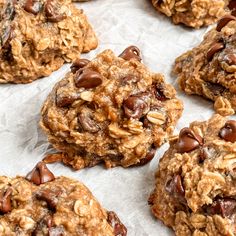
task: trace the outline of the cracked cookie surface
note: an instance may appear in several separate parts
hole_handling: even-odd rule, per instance
[[[48,170],[44,163],[40,162],[25,178],[23,177],[10,178],[5,176],[0,176],[0,234],[3,236],[14,236],[18,235],[27,236],[76,236],[80,235],[91,236],[101,235],[112,236],[126,236],[127,231],[125,227],[120,221],[115,213],[104,210],[91,193],[83,184],[75,180],[65,177],[59,177],[55,178],[53,174]]]
[[[236,120],[228,120],[217,114],[207,121],[199,122],[193,122],[189,128],[185,128],[181,130],[179,136],[173,137],[170,142],[170,147],[159,162],[158,170],[156,174],[156,187],[150,197],[149,202],[153,214],[166,225],[173,228],[177,236],[232,236],[236,234],[235,220],[236,212],[236,176],[235,172],[236,162]]]
[[[197,94],[213,101],[216,112],[222,115],[231,115],[235,113],[236,107],[236,85],[235,81],[236,69],[236,18],[231,15],[225,15],[218,23],[217,27],[208,32],[200,45],[185,53],[176,59],[173,72],[178,76],[178,79],[181,89],[188,94]]]
[[[118,58],[111,50],[106,50],[91,61],[84,59],[78,60],[72,65],[71,72],[55,86],[45,102],[42,111],[41,125],[54,147],[63,153],[49,156],[45,161],[50,162],[56,160],[60,160],[76,169],[93,166],[104,161],[107,168],[118,166],[128,167],[132,165],[141,165],[146,163],[151,160],[154,156],[156,148],[163,144],[172,133],[177,121],[182,114],[183,106],[181,101],[176,98],[176,93],[173,87],[165,82],[163,75],[151,72],[141,61],[139,48],[130,45]]]
[[[176,24],[182,23],[190,27],[199,28],[202,26],[209,25],[214,23],[221,17],[231,11],[227,8],[235,9],[235,4],[229,4],[230,0],[182,0],[184,1],[172,0],[169,1],[165,0],[152,0],[152,3],[157,10],[172,18],[172,21]],[[233,2],[235,1],[230,1]]]
[[[50,75],[54,71],[60,68],[65,62],[69,62],[79,57],[81,52],[87,52],[97,47],[97,39],[86,17],[81,9],[77,9],[71,1],[67,0],[39,0],[35,1],[29,0],[0,0],[0,83],[28,83],[39,78]]]

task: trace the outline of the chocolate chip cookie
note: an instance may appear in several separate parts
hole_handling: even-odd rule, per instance
[[[0,0],[0,83],[28,83],[41,77],[50,75],[54,71],[61,67],[66,62],[70,62],[79,56],[81,52],[87,52],[97,47],[97,39],[82,10],[78,9],[72,4],[70,0],[21,0],[17,1],[13,0]]]
[[[154,156],[156,148],[163,144],[172,133],[177,121],[181,115],[183,108],[182,102],[176,98],[176,93],[174,88],[170,85],[165,83],[164,76],[160,74],[151,72],[145,65],[141,63],[141,57],[139,49],[134,46],[130,46],[118,57],[110,50],[106,50],[91,61],[84,59],[80,59],[75,61],[71,68],[71,72],[55,86],[45,102],[42,111],[41,126],[46,133],[49,140],[57,150],[62,153],[48,156],[44,161],[49,162],[60,160],[76,169],[93,166],[99,163],[104,162],[107,168],[118,166],[128,167],[132,165],[141,165],[146,163],[151,160]]]
[[[160,161],[156,177],[156,188],[150,197],[149,202],[154,215],[168,226],[173,228],[177,236],[232,236],[236,235],[235,219],[236,213],[236,174],[235,170],[236,166],[236,120],[228,120],[217,114],[207,121],[199,122],[193,122],[189,128],[184,128],[180,131],[179,136],[173,137],[170,142],[170,147],[163,157]]]
[[[0,176],[0,235],[5,236],[17,235],[32,236],[60,236],[65,235],[76,236],[80,235],[91,236],[101,235],[118,236],[126,236],[127,230],[114,212],[108,212],[102,208],[89,190],[81,183],[75,180],[64,177],[59,177],[55,178],[53,174],[46,166],[43,162],[39,162],[36,166],[26,177],[9,178],[5,176]]]
[[[228,13],[232,10],[236,8],[235,0],[229,1],[231,0],[182,0],[184,1],[172,0],[169,1],[165,0],[152,0],[154,7],[159,11],[172,18],[173,22],[176,24],[182,23],[190,27],[199,28],[202,26],[209,25],[215,23],[219,18]]]
[[[235,113],[236,107],[236,85],[235,81],[236,71],[236,18],[231,15],[227,15],[218,21],[217,26],[205,35],[204,39],[200,45],[185,53],[176,59],[173,72],[178,76],[179,83],[182,90],[189,94],[197,94],[214,101],[214,107],[217,112],[222,115],[231,115]]]

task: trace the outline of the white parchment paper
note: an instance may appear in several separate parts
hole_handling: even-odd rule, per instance
[[[184,101],[185,111],[176,128],[176,132],[181,128],[188,125],[192,121],[197,119],[201,120],[209,118],[213,112],[212,103],[196,96],[185,96],[178,88],[175,78],[170,75],[171,69],[175,58],[200,42],[204,33],[208,29],[195,30],[173,25],[168,18],[156,12],[149,0],[94,0],[86,3],[78,3],[77,6],[84,9],[99,38],[99,47],[90,53],[82,56],[86,58],[92,58],[98,53],[108,48],[114,50],[118,56],[128,45],[136,45],[141,49],[144,63],[154,71],[165,74],[167,82],[173,84],[178,92],[178,96]],[[39,161],[43,158],[45,153],[52,149],[43,133],[37,125],[40,118],[40,109],[44,100],[56,82],[60,80],[69,69],[70,65],[64,65],[61,69],[55,72],[50,76],[26,85],[0,85],[0,175],[25,175]],[[168,236],[174,233],[151,215],[147,200],[154,187],[154,175],[160,158],[168,147],[167,143],[157,151],[155,159],[145,166],[137,168],[124,169],[119,167],[107,170],[102,166],[95,167],[75,172],[61,164],[53,164],[48,167],[57,175],[63,175],[75,178],[86,184],[105,208],[115,211],[128,228],[128,236],[143,236],[147,235],[160,236]]]

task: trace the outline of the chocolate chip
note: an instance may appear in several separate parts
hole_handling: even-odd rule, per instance
[[[42,5],[40,1],[36,0],[26,0],[26,1],[23,8],[24,8],[24,10],[35,15],[37,15],[40,11],[42,9]]]
[[[36,193],[36,198],[39,200],[45,201],[50,209],[53,210],[55,210],[56,206],[58,202],[58,196],[61,195],[62,191],[59,189],[52,190],[48,189],[43,189]]]
[[[56,105],[59,107],[67,107],[71,105],[74,101],[76,101],[77,98],[74,96],[69,96],[57,95],[56,98]]]
[[[85,109],[81,111],[82,112],[78,114],[78,122],[80,126],[81,126],[84,131],[87,131],[93,133],[98,132],[100,129],[96,122],[95,123],[94,116],[92,110],[88,109]]]
[[[102,76],[97,72],[90,69],[89,69],[83,68],[85,69],[80,69],[75,75],[75,83],[76,87],[80,88],[82,87],[86,89],[94,88],[102,84]]]
[[[232,120],[230,120],[226,122],[224,127],[220,129],[219,136],[223,139],[230,142],[235,142],[236,140],[236,121]]]
[[[56,226],[51,215],[46,215],[38,222],[36,227],[34,231],[33,231],[31,235],[34,236],[41,236],[43,231],[44,234],[42,235],[53,236],[64,236],[64,227],[62,226]]]
[[[140,77],[137,77],[133,75],[128,75],[124,77],[121,79],[121,84],[124,85],[130,84],[133,83],[138,83],[136,82],[140,81]]]
[[[12,188],[9,187],[6,191],[3,191],[0,195],[0,214],[5,214],[11,211],[12,207],[11,204],[11,200]]]
[[[113,229],[114,231],[114,235],[117,236],[126,236],[127,234],[127,228],[123,225],[118,217],[115,212],[111,211],[107,212],[107,217],[108,215],[107,221]]]
[[[177,199],[181,202],[183,203],[186,202],[185,195],[185,191],[182,183],[182,179],[180,175],[175,175],[173,178],[168,181],[167,182],[165,186],[166,191],[173,197]]]
[[[139,61],[143,60],[141,58],[141,54],[139,49],[135,46],[131,46],[127,48],[118,56],[120,57],[124,59],[124,60],[128,60],[135,59]]]
[[[179,153],[190,152],[194,150],[199,147],[199,146],[203,144],[203,139],[198,135],[194,133],[191,129],[187,128],[183,128],[180,132],[179,136],[179,140],[178,140],[176,148]]]
[[[166,101],[167,99],[165,95],[164,94],[164,86],[161,84],[156,84],[152,86],[153,91],[156,98],[160,101]]]
[[[207,214],[212,215],[218,214],[223,216],[224,217],[228,217],[228,218],[232,216],[236,211],[236,200],[229,198],[220,198],[222,199],[218,199],[213,202],[212,205],[206,207],[206,210]]]
[[[236,1],[234,0],[230,0],[228,7],[230,10],[235,10],[236,8]]]
[[[151,161],[154,157],[156,152],[156,148],[152,148],[151,151],[149,151],[145,157],[141,159],[139,163],[138,163],[133,166],[141,166],[146,164]]]
[[[216,28],[216,29],[219,33],[223,27],[229,23],[227,22],[233,21],[231,20],[236,20],[236,18],[234,16],[230,15],[225,15],[224,17],[219,20]]]
[[[90,61],[86,59],[79,59],[75,60],[71,67],[69,68],[71,68],[71,72],[74,73],[75,73],[80,69],[85,67]]]
[[[125,100],[123,105],[124,109],[125,116],[128,118],[140,119],[148,108],[148,104],[139,96],[137,96],[133,95],[135,96],[130,96],[129,98]]]
[[[226,90],[227,89],[223,86],[219,84],[215,83],[207,82],[206,85],[209,90],[213,95],[214,96],[219,96],[223,94]]]
[[[26,179],[35,184],[38,185],[48,182],[53,181],[55,178],[53,174],[47,167],[44,162],[39,162],[34,168],[32,171],[27,174]]]
[[[59,22],[66,18],[66,15],[61,13],[60,12],[60,5],[56,2],[53,0],[47,0],[45,3],[44,7],[45,13],[46,16],[48,21],[53,22]]]
[[[9,26],[4,27],[2,31],[2,34],[0,36],[0,45],[2,48],[6,48],[8,47],[13,36],[13,30],[12,26],[8,25]]]
[[[227,53],[229,54],[225,55],[224,60],[228,65],[236,65],[236,55],[233,53]]]
[[[212,60],[213,57],[215,53],[219,52],[220,51],[225,47],[223,42],[215,42],[210,48],[207,52],[207,56],[206,56],[208,61]]]

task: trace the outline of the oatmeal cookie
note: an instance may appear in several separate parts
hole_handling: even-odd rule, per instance
[[[72,4],[70,0],[39,0],[35,1],[29,0],[0,0],[0,34],[0,83],[28,83],[41,77],[50,75],[54,71],[61,67],[65,62],[69,62],[79,57],[81,52],[87,52],[97,47],[97,39],[82,10],[78,9]]]
[[[197,94],[214,101],[214,107],[217,112],[222,115],[232,115],[236,109],[236,84],[235,80],[236,72],[236,18],[231,15],[227,15],[220,19],[216,27],[206,34],[203,41],[200,45],[185,53],[176,59],[173,72],[178,75],[178,78],[181,89],[185,91],[188,94]]]
[[[75,180],[64,177],[55,177],[46,166],[43,162],[39,162],[36,166],[26,177],[9,178],[5,176],[0,176],[0,232],[1,236],[14,236],[18,235],[31,236],[31,235],[38,236],[79,236],[77,235],[94,236],[102,235],[111,236],[126,236],[127,232],[125,227],[114,212],[108,212],[102,208],[89,190],[81,183]]]
[[[163,144],[172,133],[176,123],[182,113],[183,107],[182,102],[176,98],[176,93],[174,88],[170,85],[165,83],[164,76],[150,71],[141,61],[140,52],[138,48],[134,46],[130,46],[118,57],[110,50],[106,50],[97,56],[94,60],[90,61],[83,59],[78,60],[72,65],[71,72],[55,86],[45,102],[42,111],[41,125],[53,146],[62,153],[60,154],[51,155],[44,161],[49,162],[56,160],[60,160],[76,169],[93,166],[104,161],[107,168],[118,166],[128,167],[132,165],[141,165],[146,163],[154,157],[156,148]]]
[[[183,128],[178,136],[171,139],[169,149],[160,161],[156,177],[156,187],[149,200],[153,214],[168,226],[173,228],[177,236],[232,236],[236,235],[236,225],[235,221],[236,213],[236,174],[235,170],[236,166],[236,120],[228,120],[217,114],[207,121],[199,122],[193,122],[189,128]]]
[[[173,22],[176,24],[182,23],[190,27],[199,28],[202,26],[209,25],[215,23],[219,18],[228,13],[236,7],[234,1],[226,0],[181,0],[183,1],[175,0],[152,0],[154,7],[159,11],[172,18]]]

